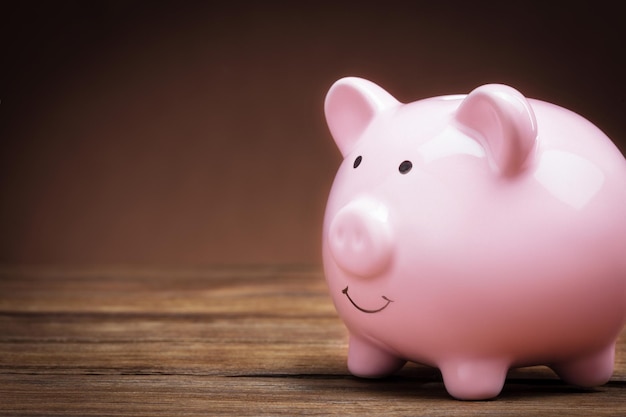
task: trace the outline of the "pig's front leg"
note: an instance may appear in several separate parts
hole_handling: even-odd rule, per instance
[[[446,389],[450,395],[460,400],[484,400],[496,397],[501,391],[503,387],[509,367],[509,363],[505,361],[496,359],[468,359],[466,360],[454,360],[445,362],[440,367]]]
[[[353,375],[366,378],[377,378],[391,375],[402,367],[406,361],[391,354],[383,350],[374,344],[352,334],[349,341],[348,362],[348,369]]]

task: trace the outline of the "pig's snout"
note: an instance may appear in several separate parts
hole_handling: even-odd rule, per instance
[[[352,202],[338,211],[332,221],[329,229],[328,244],[333,257],[340,267],[350,273],[363,277],[369,277],[379,274],[389,265],[392,255],[393,243],[387,207],[379,202],[367,199]]]

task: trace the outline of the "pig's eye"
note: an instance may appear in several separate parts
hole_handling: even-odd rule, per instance
[[[401,174],[405,174],[409,172],[412,168],[412,164],[410,161],[406,160],[399,165],[399,171]]]
[[[362,156],[357,156],[357,157],[354,162],[353,164],[353,168],[357,168],[361,163],[362,159]]]

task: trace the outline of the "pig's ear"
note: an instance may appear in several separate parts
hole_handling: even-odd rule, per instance
[[[526,162],[534,153],[537,140],[537,126],[534,113],[529,103],[521,93],[508,86],[496,84],[489,84],[477,88],[467,95],[457,110],[455,118],[460,128],[473,137],[480,141],[490,155],[492,161],[502,175],[513,176],[523,171]]]
[[[327,94],[324,107],[327,123],[331,133],[341,153],[344,157],[351,151],[365,129],[377,113],[389,107],[399,104],[397,100],[382,88],[367,80],[355,77],[347,77],[339,80],[334,83]]]

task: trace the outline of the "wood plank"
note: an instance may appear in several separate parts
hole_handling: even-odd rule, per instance
[[[9,415],[30,415],[44,412],[48,415],[103,415],[120,414],[130,416],[161,415],[225,415],[238,416],[279,415],[365,415],[372,416],[427,415],[432,416],[477,415],[626,416],[626,405],[618,397],[625,387],[612,384],[592,390],[581,390],[551,381],[512,382],[506,385],[500,397],[496,401],[461,402],[450,399],[439,380],[424,381],[406,377],[394,377],[381,381],[362,380],[346,376],[309,376],[297,378],[290,376],[264,377],[228,377],[172,375],[0,375],[0,394],[3,399],[3,412]]]
[[[258,272],[253,268],[216,268],[205,271],[173,271],[169,272],[142,270],[118,270],[114,269],[63,271],[32,269],[0,269],[0,311],[33,312],[104,312],[205,313],[297,315],[333,314],[334,310],[326,293],[324,281],[318,269],[280,269],[260,266]]]
[[[586,391],[563,384],[544,366],[510,371],[503,393],[494,401],[468,403],[452,400],[446,393],[437,369],[411,364],[390,379],[363,380],[349,376],[345,364],[347,341],[345,328],[336,315],[318,267],[226,267],[195,270],[75,269],[0,268],[0,415],[175,415],[331,415],[479,415],[626,415],[626,333],[622,334],[618,347],[615,374],[607,385]]]

